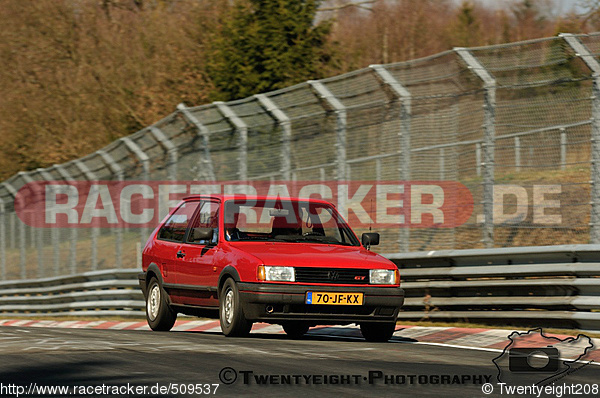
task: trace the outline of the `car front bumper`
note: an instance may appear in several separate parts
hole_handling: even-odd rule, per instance
[[[332,323],[336,324],[362,322],[395,322],[399,311],[404,301],[404,290],[399,287],[306,285],[248,283],[237,282],[241,304],[246,318],[253,321],[262,321],[272,323],[283,323],[291,321],[305,321],[315,324]],[[364,293],[363,305],[323,305],[305,304],[307,291],[355,293]]]

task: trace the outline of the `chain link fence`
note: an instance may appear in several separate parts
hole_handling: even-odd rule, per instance
[[[427,250],[591,243],[600,242],[600,34],[563,36],[478,48],[459,48],[422,59],[387,65],[378,65],[323,80],[314,81],[236,101],[186,108],[182,103],[175,112],[159,122],[78,160],[13,176],[0,185],[0,278],[6,280],[56,276],[95,270],[137,266],[150,229],[44,229],[30,227],[21,222],[14,211],[15,194],[26,183],[38,180],[171,180],[228,181],[285,180],[458,181],[470,189],[475,202],[474,211],[468,222],[455,228],[383,229],[379,252],[389,253]],[[559,207],[548,210],[548,196],[543,196],[539,187],[548,187]],[[502,196],[502,187],[513,187],[512,194]],[[514,217],[496,216],[500,212]]]

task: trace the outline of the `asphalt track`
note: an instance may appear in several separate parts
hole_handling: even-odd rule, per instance
[[[249,338],[227,338],[216,332],[152,332],[146,331],[0,327],[0,382],[3,388],[10,385],[30,386],[32,382],[38,385],[99,386],[106,385],[167,386],[175,384],[219,384],[215,396],[310,396],[325,397],[401,396],[462,397],[509,396],[499,393],[498,385],[492,395],[482,394],[481,386],[488,376],[493,384],[498,371],[491,360],[498,355],[498,351],[456,348],[440,345],[419,343],[417,339],[395,338],[389,343],[368,343],[360,338],[312,335],[299,340],[288,340],[285,335],[253,333]],[[600,383],[600,366],[587,366],[560,381],[567,383]],[[163,393],[154,396],[200,396],[199,394]],[[259,380],[269,380],[269,385],[258,385]],[[1,396],[13,396],[5,388]],[[439,382],[445,374],[446,384]],[[229,385],[220,380],[220,374],[224,379]],[[369,383],[369,371],[373,382]]]

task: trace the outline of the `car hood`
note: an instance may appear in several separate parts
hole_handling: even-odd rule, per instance
[[[265,265],[293,266],[310,267],[374,268],[397,269],[393,263],[385,258],[361,247],[355,246],[354,247],[323,244],[318,244],[266,242],[244,242],[233,245],[236,249],[246,252],[257,258]]]

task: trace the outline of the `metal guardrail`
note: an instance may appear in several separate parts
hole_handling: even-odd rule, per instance
[[[399,320],[435,320],[479,322],[493,324],[573,328],[587,330],[600,330],[600,245],[568,245],[562,246],[440,251],[390,254],[385,255],[399,267],[406,296],[405,304],[400,314]],[[143,296],[138,288],[137,269],[120,269],[90,272],[78,275],[0,283],[0,316],[100,316],[105,315],[142,316],[144,309]]]
[[[525,247],[502,249],[461,250],[390,254],[385,255],[399,267],[406,298],[399,320],[434,320],[478,322],[490,324],[519,325],[570,328],[589,330],[600,330],[600,245],[565,245],[542,247]]]
[[[97,316],[143,316],[144,305],[143,296],[139,288],[137,279],[138,269],[116,269],[112,270],[97,271],[69,276],[4,282],[0,283],[0,316]]]

